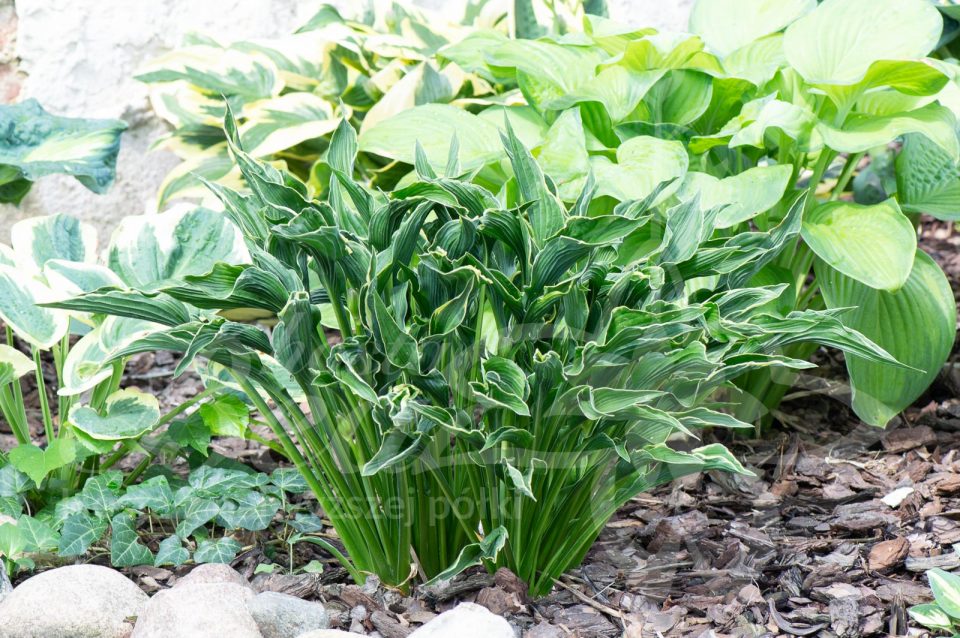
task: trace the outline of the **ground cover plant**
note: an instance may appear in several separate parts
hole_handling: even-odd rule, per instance
[[[516,187],[501,198],[463,178],[456,145],[440,174],[419,146],[415,180],[386,196],[351,179],[357,152],[356,131],[343,120],[333,135],[327,161],[349,199],[311,200],[303,183],[244,152],[236,122],[227,114],[226,131],[232,153],[252,191],[246,195],[211,183],[247,242],[250,264],[218,263],[210,271],[151,289],[102,289],[46,306],[145,319],[169,326],[123,347],[114,357],[161,348],[181,352],[184,366],[199,354],[225,367],[267,421],[333,523],[347,554],[329,546],[357,580],[372,572],[390,586],[406,587],[413,578],[447,578],[472,565],[508,566],[540,596],[564,570],[579,563],[610,516],[632,496],[680,475],[710,469],[746,471],[720,444],[697,447],[669,445],[671,439],[710,427],[748,427],[719,409],[714,392],[746,370],[768,367],[807,368],[810,364],[778,354],[791,343],[814,342],[836,346],[868,359],[898,365],[890,355],[838,320],[838,311],[770,312],[785,285],[747,286],[745,282],[799,235],[805,197],[800,196],[782,223],[767,232],[712,239],[721,207],[704,210],[697,199],[668,208],[655,205],[658,195],[608,206],[594,199],[601,186],[590,178],[571,206],[552,193],[541,169],[507,122],[503,139]],[[277,317],[270,333],[221,315],[249,310]],[[273,357],[293,379],[304,404],[295,399],[262,357]],[[327,326],[339,332],[339,343],[328,342]],[[221,312],[217,318],[188,307]]]
[[[926,57],[939,45],[944,23],[939,10],[923,0],[792,2],[701,0],[694,6],[690,34],[662,33],[587,16],[583,33],[516,41],[490,32],[477,33],[440,50],[436,55],[505,88],[516,86],[527,104],[505,107],[520,137],[530,146],[563,201],[573,201],[591,173],[602,197],[620,201],[647,197],[664,180],[676,180],[660,197],[675,204],[698,197],[702,207],[726,206],[717,223],[717,237],[768,230],[783,220],[799,192],[807,193],[800,240],[757,274],[754,283],[786,283],[782,309],[855,307],[842,321],[864,332],[914,370],[850,357],[847,362],[855,411],[866,422],[882,426],[919,396],[937,375],[951,350],[957,323],[953,297],[941,270],[917,247],[915,226],[920,212],[952,222],[959,208],[956,64]],[[496,142],[496,126],[478,106],[465,111],[442,105],[421,105],[362,131],[359,149],[412,167],[417,140],[434,168],[444,165],[449,139],[456,133],[463,168],[475,172],[474,181],[494,190],[514,188],[504,151]],[[761,370],[740,379],[739,417],[769,420],[795,375]],[[798,344],[786,353],[807,359],[812,346]]]

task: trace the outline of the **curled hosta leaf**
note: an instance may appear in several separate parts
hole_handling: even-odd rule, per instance
[[[4,386],[34,371],[34,364],[32,360],[16,349],[5,344],[0,344],[0,387]]]
[[[160,416],[159,403],[153,395],[134,389],[125,389],[113,393],[106,399],[102,415],[91,407],[82,405],[74,406],[70,412],[69,420],[73,427],[93,439],[101,441],[116,441],[137,438],[150,431],[155,425]]]
[[[597,178],[598,194],[611,196],[622,201],[633,200],[641,200],[653,193],[655,188],[661,184],[675,180],[683,176],[687,169],[689,160],[683,145],[678,142],[661,140],[653,137],[640,136],[627,140],[617,150],[617,164],[613,163],[605,157],[597,156],[591,158],[592,168]],[[659,198],[663,199],[679,186],[675,185],[662,193]]]
[[[934,6],[924,0],[825,0],[814,10],[795,22],[787,29],[784,44],[786,54],[790,63],[808,83],[846,85],[858,83],[877,60],[915,59],[924,56],[936,47],[942,30],[942,19]]]
[[[334,116],[330,104],[321,98],[310,93],[291,93],[267,100],[255,102],[246,106],[244,113],[246,120],[240,131],[241,138],[244,149],[253,156],[260,157],[273,154],[290,148],[308,140],[324,137],[330,133],[337,127],[338,119]]]
[[[505,528],[499,527],[486,534],[482,540],[464,547],[455,561],[446,569],[435,577],[431,582],[436,582],[452,578],[470,567],[481,564],[485,561],[494,561],[506,543],[507,537],[507,532]]]
[[[896,291],[908,280],[913,266],[917,243],[916,233],[910,221],[900,210],[895,200],[889,200],[881,204],[866,206],[843,202],[831,202],[820,206],[809,212],[803,221],[802,234],[804,240],[817,255],[833,268],[873,288],[890,291]]]
[[[39,278],[21,271],[14,267],[0,265],[0,318],[20,337],[40,349],[48,349],[59,342],[67,332],[69,324],[67,314],[62,311],[39,307],[35,304],[53,301],[55,295]]]
[[[30,99],[18,104],[0,106],[0,169],[0,201],[17,203],[25,195],[30,183],[46,175],[61,173],[73,176],[92,192],[102,193],[109,187],[115,177],[115,166],[120,143],[120,135],[127,125],[117,120],[90,120],[54,116],[46,112],[36,100]]]
[[[956,118],[950,110],[935,104],[913,111],[882,116],[853,115],[840,129],[821,122],[817,128],[826,146],[838,152],[859,153],[887,144],[906,134],[915,133],[923,135],[944,151],[955,161],[960,160],[960,150],[956,130]]]
[[[722,56],[726,55],[764,36],[780,31],[802,16],[818,6],[815,0],[698,0],[692,10],[690,20],[690,30],[701,37],[710,47]]]
[[[14,224],[11,229],[11,240],[20,266],[30,265],[38,271],[42,269],[49,260],[60,259],[72,262],[90,262],[96,260],[97,233],[94,228],[69,215],[58,214],[56,215],[31,217]]]
[[[882,426],[917,399],[937,375],[950,353],[956,332],[956,309],[952,292],[944,274],[933,260],[918,249],[909,278],[897,292],[888,292],[869,287],[828,267],[817,266],[817,274],[828,308],[853,308],[841,316],[845,325],[860,331],[903,363],[916,369],[904,369],[880,362],[868,361],[848,353],[846,360],[853,391],[853,407],[859,417],[872,425]],[[862,249],[873,254],[882,254],[875,244]]]
[[[682,201],[699,193],[701,207],[706,211],[716,207],[721,208],[716,223],[716,228],[727,228],[748,220],[772,208],[779,203],[784,194],[792,176],[792,167],[779,165],[752,168],[733,176],[722,179],[718,179],[707,174],[690,172],[677,195]]]
[[[922,135],[912,134],[905,137],[904,145],[896,161],[897,195],[901,206],[905,211],[913,213],[926,213],[945,220],[960,220],[960,169],[956,160],[932,141]]]
[[[104,364],[114,353],[130,343],[158,329],[159,325],[141,320],[117,317],[109,317],[81,338],[70,350],[64,362],[60,387],[58,394],[62,396],[73,396],[83,393],[111,376],[113,368]]]

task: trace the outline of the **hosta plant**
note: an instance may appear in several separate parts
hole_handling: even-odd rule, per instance
[[[843,316],[844,324],[862,331],[910,367],[900,368],[850,355],[847,359],[855,412],[868,423],[882,425],[915,400],[931,384],[952,348],[957,314],[950,288],[941,270],[918,246],[915,228],[920,212],[952,222],[960,215],[960,158],[955,111],[960,109],[956,64],[924,57],[936,48],[944,27],[940,12],[927,0],[701,0],[694,5],[689,33],[664,33],[588,16],[583,33],[526,41],[485,33],[472,35],[437,52],[440,62],[449,61],[498,85],[518,87],[527,104],[506,107],[518,135],[529,145],[563,201],[573,202],[592,173],[602,200],[625,201],[649,196],[663,181],[674,180],[657,200],[675,204],[697,200],[704,211],[720,206],[714,237],[747,236],[782,224],[800,192],[806,194],[799,239],[755,274],[752,284],[786,284],[778,303],[785,310],[856,308]],[[441,105],[421,105],[363,130],[359,150],[407,165],[412,181],[415,142],[421,142],[428,163],[436,170],[444,165],[452,133],[456,132],[462,168],[475,172],[475,181],[494,190],[516,188],[487,111],[468,112]],[[777,407],[793,375],[759,370],[740,380],[739,415],[751,421]],[[806,359],[814,346],[794,345],[785,354]]]
[[[931,569],[926,575],[935,599],[933,603],[917,605],[909,608],[908,612],[911,618],[921,625],[931,630],[955,636],[960,634],[960,576],[938,569]]]
[[[17,104],[0,105],[0,203],[18,204],[28,192],[37,179],[51,174],[66,174],[74,177],[95,194],[103,192],[113,183],[121,133],[126,129],[126,123],[118,120],[97,120],[54,116],[44,110],[36,100],[30,99]]]
[[[697,433],[705,428],[744,427],[716,403],[714,393],[746,370],[769,367],[807,368],[810,364],[778,354],[793,343],[816,342],[841,347],[866,359],[895,363],[887,353],[839,321],[840,311],[775,312],[785,285],[752,286],[745,283],[799,236],[804,199],[799,197],[781,224],[767,231],[714,239],[720,207],[704,211],[696,200],[668,208],[654,204],[656,196],[609,205],[596,198],[599,185],[589,178],[572,205],[562,201],[510,126],[503,139],[516,187],[497,195],[464,179],[455,147],[442,171],[436,171],[421,148],[416,152],[416,177],[388,196],[351,180],[357,150],[356,131],[343,121],[333,135],[328,162],[349,198],[310,200],[304,184],[243,152],[235,123],[228,117],[226,129],[233,155],[252,191],[246,195],[212,184],[247,241],[250,264],[216,263],[209,272],[149,290],[102,289],[54,305],[77,312],[96,310],[166,324],[167,328],[139,339],[113,356],[162,348],[208,358],[228,371],[268,421],[332,521],[345,549],[329,546],[359,580],[373,572],[390,586],[449,576],[471,565],[507,566],[543,595],[563,571],[579,563],[607,520],[632,496],[677,476],[706,469],[745,471],[721,444],[696,445]],[[270,331],[226,318],[232,314],[276,317]],[[295,382],[298,401],[262,356],[275,358]],[[189,306],[218,311],[213,318]]]

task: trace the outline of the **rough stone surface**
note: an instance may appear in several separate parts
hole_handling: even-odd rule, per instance
[[[16,0],[15,13],[13,0],[0,0],[0,102],[36,97],[53,113],[70,116],[122,118],[130,125],[122,140],[116,183],[105,195],[96,196],[68,176],[49,176],[38,182],[19,208],[0,204],[0,242],[9,242],[9,227],[21,218],[64,211],[82,218],[98,227],[102,246],[120,218],[154,209],[156,192],[166,173],[180,162],[173,154],[165,151],[148,151],[150,144],[164,133],[164,126],[150,112],[145,87],[132,78],[135,72],[145,62],[180,45],[186,33],[201,33],[225,42],[254,37],[270,37],[288,33],[311,16],[323,0],[203,0],[153,0],[144,3],[127,0],[99,0],[90,3],[71,0]],[[692,0],[609,0],[612,18],[673,30],[683,30]],[[418,4],[442,11],[453,18],[462,12],[463,0],[418,0]],[[339,0],[333,4],[350,5],[351,0]]]
[[[455,608],[440,615],[412,633],[408,638],[448,638],[452,637],[463,638],[514,638],[515,634],[509,623],[504,619],[493,614],[484,607],[471,603],[462,603]]]
[[[232,638],[262,638],[256,623],[246,608],[246,602],[255,595],[249,587],[232,583],[216,583],[190,583],[159,592],[151,598],[138,619],[131,638],[222,638],[228,636]]]
[[[354,638],[361,634],[352,633],[340,630],[330,629],[320,629],[299,635],[295,638]]]
[[[187,574],[174,583],[174,587],[179,587],[196,584],[227,583],[241,585],[246,587],[250,587],[249,581],[242,575],[228,565],[218,563],[200,564]]]
[[[105,567],[90,565],[74,565],[43,572],[23,582],[0,603],[0,638],[127,638],[132,627],[131,619],[139,615],[149,599],[135,584],[116,571]]]
[[[257,624],[264,638],[296,638],[305,632],[321,629],[326,629],[330,623],[325,609],[321,604],[303,600],[293,596],[276,592],[263,592],[247,601],[247,608]]]

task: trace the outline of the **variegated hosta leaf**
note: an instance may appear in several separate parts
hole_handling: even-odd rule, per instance
[[[262,56],[255,56],[235,50],[208,45],[196,45],[176,50],[153,60],[140,70],[136,79],[150,83],[186,81],[212,96],[237,96],[248,100],[269,98],[279,94],[283,86],[279,71],[272,61]]]
[[[184,205],[160,214],[127,217],[121,221],[112,238],[108,251],[108,265],[126,285],[147,291],[157,290],[166,282],[209,272],[215,263],[222,262],[237,264],[250,262],[247,251],[238,230],[223,213]]]
[[[430,62],[423,62],[404,74],[400,79],[387,89],[385,93],[365,115],[360,131],[361,134],[378,123],[414,106],[432,103],[448,103],[459,93],[464,79],[463,74],[456,65],[450,65],[438,71]]]
[[[48,261],[56,259],[74,262],[92,262],[96,260],[97,236],[95,228],[69,215],[57,214],[55,215],[31,217],[14,224],[11,229],[11,242],[14,247],[17,263],[22,267],[31,267],[40,272]]]
[[[106,363],[116,351],[162,326],[145,321],[111,316],[80,339],[70,350],[64,362],[60,388],[57,393],[62,396],[73,396],[85,392],[111,376],[113,370]]]
[[[0,344],[0,387],[4,386],[34,371],[34,364],[31,359],[16,349],[5,344]]]
[[[150,431],[155,425],[160,416],[159,404],[156,398],[149,394],[133,389],[115,391],[106,399],[102,415],[89,406],[77,405],[70,410],[69,421],[74,428],[92,439],[99,441],[117,441],[137,438]]]
[[[71,174],[88,189],[97,193],[103,193],[114,180],[116,160],[122,131],[126,129],[126,123],[116,120],[94,120],[60,117],[47,113],[36,100],[30,99],[15,105],[0,105],[0,131],[4,132],[0,140],[0,202],[19,202],[29,188],[29,183],[47,175],[56,174]]]
[[[214,182],[235,190],[242,190],[245,186],[240,175],[240,171],[230,157],[225,141],[195,154],[169,172],[158,189],[158,209],[163,209],[168,202],[178,199],[212,198],[210,192],[198,178],[202,178],[210,182]]]
[[[69,326],[68,315],[63,311],[39,307],[35,304],[55,301],[56,294],[41,280],[39,275],[33,275],[11,266],[0,265],[0,318],[19,336],[35,347],[42,349],[48,349],[59,342],[66,334]]]
[[[309,93],[289,93],[282,96],[252,103],[245,106],[243,115],[246,120],[240,128],[241,141],[245,151],[255,157],[263,157],[289,149],[301,143],[326,136],[336,128],[340,119],[335,117],[331,105],[320,97]]]

